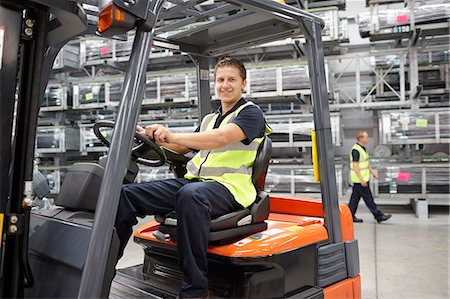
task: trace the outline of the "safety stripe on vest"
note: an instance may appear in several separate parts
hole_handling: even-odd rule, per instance
[[[261,141],[258,142],[255,138],[254,142],[252,142],[248,145],[245,146],[245,148],[241,146],[242,142],[240,141],[234,143],[227,146],[227,148],[222,148],[214,149],[215,154],[216,153],[228,151],[236,151],[243,150],[250,151],[254,151],[258,150],[259,144],[260,146]]]
[[[248,168],[243,165],[242,166],[238,168],[222,167],[214,168],[212,167],[202,168],[200,172],[199,176],[205,177],[206,176],[220,176],[224,174],[224,173],[233,174],[241,174],[250,175],[252,172],[252,167]],[[199,170],[198,169],[195,165],[191,164],[189,168],[190,168],[189,171],[193,172],[191,173],[195,173]]]
[[[190,179],[195,178],[199,178],[204,181],[207,180],[214,180],[224,185],[233,195],[236,200],[245,207],[249,206],[256,199],[256,191],[252,183],[251,176],[253,170],[252,166],[256,157],[258,148],[265,137],[272,132],[265,119],[265,128],[264,137],[254,139],[248,146],[239,141],[228,145],[222,148],[210,150],[201,150],[186,164],[187,172],[185,178]],[[218,128],[222,128],[229,123],[233,121],[244,108],[255,104],[249,101],[222,119]],[[214,125],[217,121],[219,114],[216,113],[205,116],[200,127],[202,132],[213,130]]]

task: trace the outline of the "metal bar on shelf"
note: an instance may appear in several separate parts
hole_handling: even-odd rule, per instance
[[[405,91],[406,87],[405,70],[405,54],[400,54],[400,68],[399,72],[400,88],[400,100],[403,104],[405,101],[405,96],[406,92]]]

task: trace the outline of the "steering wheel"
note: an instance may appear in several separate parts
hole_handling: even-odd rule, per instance
[[[167,159],[165,152],[161,148],[160,146],[146,136],[142,134],[135,132],[134,137],[134,142],[138,144],[138,145],[132,148],[131,157],[134,160],[138,163],[148,166],[153,167],[158,167],[164,165]],[[102,120],[95,123],[93,129],[96,136],[102,143],[108,147],[110,147],[110,143],[101,132],[101,128],[114,128],[115,124],[113,121]],[[155,160],[147,158],[146,154],[153,151],[156,153],[157,157]]]

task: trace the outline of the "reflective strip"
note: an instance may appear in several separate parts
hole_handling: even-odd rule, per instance
[[[256,156],[256,152],[252,151],[227,151],[229,152],[211,153],[207,159],[207,163],[202,164],[202,168],[204,166],[221,167],[238,168],[242,165],[245,165],[247,167],[253,166]]]
[[[189,163],[191,162],[187,163],[186,168],[188,172],[188,174],[185,175],[187,175],[189,174],[189,178],[192,178],[198,176],[198,167],[193,164],[195,163]]]
[[[220,167],[202,167],[201,172],[201,176],[204,177],[218,177],[222,176],[226,174],[238,174],[251,175],[252,171],[252,167],[248,168],[243,165],[244,166],[238,167],[240,168]],[[198,168],[193,164],[189,164],[191,165],[187,165],[187,170],[192,174],[194,174],[198,172]]]
[[[251,142],[249,145],[245,145],[240,141],[234,143],[222,148],[215,149],[211,152],[216,153],[230,151],[257,151],[260,144],[260,143],[255,142]]]
[[[250,175],[251,174],[251,170],[244,166],[239,167],[241,168],[235,169],[237,168],[221,167],[214,168],[212,167],[202,167],[201,171],[200,172],[200,176],[221,176],[225,174],[246,174]]]
[[[241,106],[232,113],[225,118],[223,122],[227,124],[232,122],[237,116],[244,108],[249,106],[252,105],[256,105],[253,102],[249,101],[247,103]]]
[[[202,160],[206,158],[208,155],[210,151],[211,150],[202,150],[199,152],[200,156],[200,157]]]
[[[200,127],[200,131],[205,131],[206,129],[210,124],[213,118],[214,118],[218,116],[217,114],[209,114],[205,116],[202,122]]]

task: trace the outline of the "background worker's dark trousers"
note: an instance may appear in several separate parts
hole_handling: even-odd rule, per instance
[[[356,211],[361,197],[363,197],[363,199],[365,203],[372,213],[377,221],[383,214],[378,208],[375,202],[374,201],[371,191],[368,185],[364,187],[360,184],[354,183],[353,187],[353,191],[349,202],[349,207],[353,216],[355,216]]]
[[[207,291],[208,284],[207,279],[207,261],[206,256],[209,239],[210,220],[222,215],[243,208],[234,199],[233,195],[221,184],[214,182],[204,182],[192,181],[181,178],[126,185],[122,189],[115,225],[120,241],[120,248],[119,257],[123,256],[123,251],[132,233],[132,226],[138,223],[136,217],[143,217],[147,215],[163,215],[175,210],[177,215],[177,248],[179,265],[184,274],[184,281],[182,282],[180,296],[185,297],[193,297],[200,296]]]

